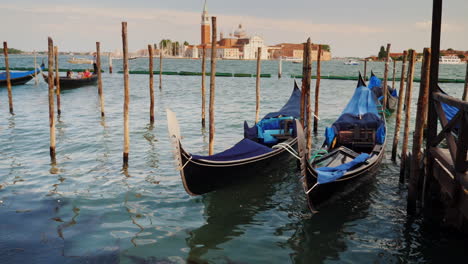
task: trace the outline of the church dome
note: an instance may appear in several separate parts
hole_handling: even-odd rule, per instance
[[[242,28],[242,24],[239,24],[238,30],[237,28],[234,32],[234,36],[238,38],[244,38],[246,37],[246,33],[244,29]]]

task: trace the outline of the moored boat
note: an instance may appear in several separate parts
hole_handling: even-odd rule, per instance
[[[21,85],[26,83],[31,80],[34,76],[35,74],[39,74],[43,69],[44,71],[44,64],[41,64],[41,66],[34,70],[25,72],[11,72],[10,70],[10,81],[11,85]],[[6,72],[0,72],[0,86],[6,86],[7,84],[7,79]]]
[[[369,80],[368,87],[369,89],[373,91],[380,103],[381,105],[383,102],[383,85],[381,80],[371,71],[371,76]],[[393,87],[387,84],[387,103],[386,108],[388,111],[386,112],[390,114],[395,111],[398,105],[399,95],[398,97],[397,90]]]
[[[89,77],[78,78],[68,77],[59,77],[60,89],[66,89],[77,88],[85,86],[94,85],[97,83],[98,79],[97,70],[98,70],[96,65],[95,63],[93,64],[94,68],[94,73]],[[48,75],[47,75],[43,73],[43,77],[46,83],[48,83]],[[54,82],[55,84],[55,80],[54,78]]]
[[[186,151],[182,145],[179,127],[174,113],[168,109],[167,114],[169,135],[175,145],[175,155],[185,190],[191,195],[199,195],[220,189],[239,182],[246,178],[262,174],[264,168],[284,165],[291,158],[292,154],[297,155],[295,148],[297,141],[295,120],[300,117],[300,104],[301,92],[295,83],[293,91],[288,101],[279,111],[268,114],[254,126],[250,127],[244,121],[244,138],[232,147],[222,152],[209,156],[194,155]]]
[[[326,138],[320,150],[314,152],[313,156],[309,159],[305,146],[303,131],[299,128],[297,133],[299,154],[301,163],[301,171],[303,188],[308,200],[309,208],[314,211],[333,198],[346,193],[360,185],[366,178],[376,171],[383,157],[386,140],[386,125],[385,116],[380,114],[377,104],[377,99],[371,90],[367,87],[361,77],[352,98],[340,116],[326,131]]]
[[[440,56],[439,61],[440,64],[462,64],[462,63],[461,59],[458,56],[452,55],[448,56]]]

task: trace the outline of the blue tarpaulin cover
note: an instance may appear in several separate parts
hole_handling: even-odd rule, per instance
[[[370,155],[366,153],[361,154],[351,161],[347,163],[345,163],[336,167],[323,167],[316,169],[318,176],[317,183],[319,184],[323,184],[327,183],[332,182],[340,178],[350,169],[357,165],[364,163],[370,156]]]
[[[230,161],[244,159],[261,155],[272,151],[272,149],[263,145],[246,138],[244,138],[239,142],[229,149],[214,155],[208,156],[192,155],[192,159],[203,159],[213,161]]]
[[[377,110],[376,100],[374,95],[370,89],[364,86],[360,86],[356,88],[353,96],[350,101],[345,108],[342,114],[350,114],[357,117],[363,116],[365,114],[370,113],[379,116],[378,109]]]
[[[380,102],[383,98],[383,89],[382,82],[379,78],[372,74],[369,80],[368,87],[369,89],[373,91],[377,98],[379,98]],[[397,90],[390,86],[387,86],[388,91],[390,92],[391,96],[395,97],[399,96],[397,94]]]
[[[10,78],[12,79],[24,77],[29,75],[33,75],[35,72],[35,70],[31,70],[33,71],[23,72],[11,72],[10,70]],[[6,72],[1,72],[0,75],[0,80],[6,80]]]

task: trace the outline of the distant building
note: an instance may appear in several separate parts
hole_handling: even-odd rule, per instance
[[[281,57],[285,59],[299,60],[303,60],[304,48],[304,44],[285,43],[281,43],[269,48],[270,58],[273,59],[277,59]],[[312,60],[317,60],[318,56],[318,50],[319,44],[311,44],[311,50],[312,48],[311,54]],[[321,58],[322,61],[326,61],[331,60],[331,52],[322,49]]]
[[[207,0],[205,0],[203,10],[201,17],[201,43],[202,45],[211,43],[211,36],[210,31],[211,33],[210,23],[210,19],[207,12],[206,1]]]

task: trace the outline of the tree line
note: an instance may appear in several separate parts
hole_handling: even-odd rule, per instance
[[[178,56],[182,54],[180,54],[181,44],[177,41],[175,41],[175,42],[169,39],[163,39],[159,42],[159,49],[164,53],[162,54],[173,56]],[[190,44],[186,41],[184,41],[183,44],[183,46],[187,46]],[[158,44],[154,44],[154,48],[156,49],[158,48]]]

